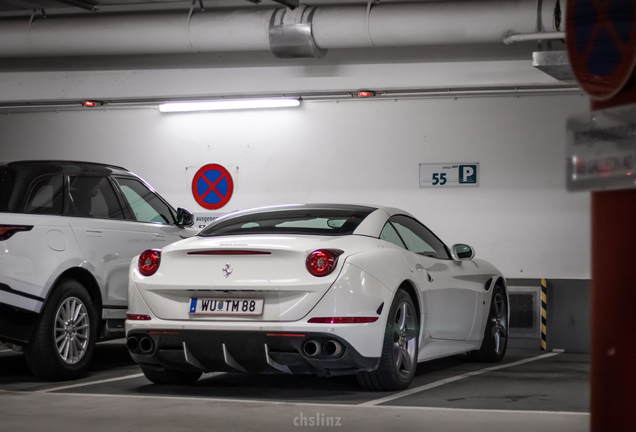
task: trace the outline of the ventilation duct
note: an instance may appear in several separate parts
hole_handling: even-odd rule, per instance
[[[0,57],[158,54],[204,52],[257,51],[270,50],[279,58],[306,57],[323,57],[328,49],[415,46],[448,44],[501,43],[507,34],[558,31],[562,20],[560,10],[566,10],[557,0],[484,0],[480,1],[461,1],[377,4],[358,6],[326,6],[310,7],[302,5],[295,9],[249,9],[193,11],[158,13],[112,14],[97,13],[60,16],[50,14],[45,19],[35,13],[30,17],[0,19]]]
[[[533,53],[533,66],[537,69],[560,81],[568,83],[575,83],[576,81],[567,53],[567,51],[541,51]]]
[[[316,44],[312,35],[312,21],[316,8],[302,5],[294,10],[281,8],[276,10],[272,15],[269,28],[269,38],[270,48],[275,57],[280,58],[323,58],[326,54],[328,50],[319,48]]]

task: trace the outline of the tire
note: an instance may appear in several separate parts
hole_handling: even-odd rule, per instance
[[[413,301],[407,292],[399,288],[394,298],[388,315],[381,358],[377,369],[370,372],[358,372],[357,377],[359,384],[365,389],[379,391],[390,391],[403,390],[410,385],[414,377],[417,365],[419,330],[419,321]]]
[[[488,363],[496,363],[501,361],[504,357],[507,348],[508,332],[508,304],[507,297],[503,288],[499,286],[495,286],[492,296],[488,319],[485,327],[483,339],[480,349],[468,353],[470,359],[474,361]]]
[[[35,327],[30,343],[25,346],[24,353],[29,367],[36,376],[44,379],[56,381],[77,379],[85,374],[92,357],[97,336],[97,315],[91,299],[83,285],[72,279],[62,279],[56,286],[43,309],[38,322]]]
[[[155,384],[172,385],[191,385],[197,382],[203,372],[201,371],[186,371],[171,369],[158,370],[142,365],[140,365],[143,372],[146,378]]]

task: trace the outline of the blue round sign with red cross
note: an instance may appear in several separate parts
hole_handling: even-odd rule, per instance
[[[566,42],[571,65],[581,87],[595,100],[603,100],[611,98],[617,94],[629,80],[636,64],[636,2],[632,0],[568,0],[567,7]]]
[[[212,210],[218,209],[226,205],[229,201],[233,192],[233,181],[231,175],[223,166],[216,164],[209,164],[200,168],[195,175],[192,182],[192,193],[198,204],[207,209]]]

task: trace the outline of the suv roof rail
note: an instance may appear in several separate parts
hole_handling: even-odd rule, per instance
[[[47,163],[56,164],[81,165],[94,165],[119,169],[130,172],[129,170],[123,167],[111,164],[106,164],[94,162],[79,161],[61,160],[23,160],[19,161],[15,161],[6,163],[6,164],[11,166],[15,165],[36,164],[49,164]],[[0,163],[1,166],[4,163]]]

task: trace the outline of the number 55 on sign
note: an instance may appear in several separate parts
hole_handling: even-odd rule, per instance
[[[419,164],[419,185],[421,188],[428,187],[438,188],[464,186],[471,187],[479,187],[479,162],[473,162],[471,163],[453,163]]]

